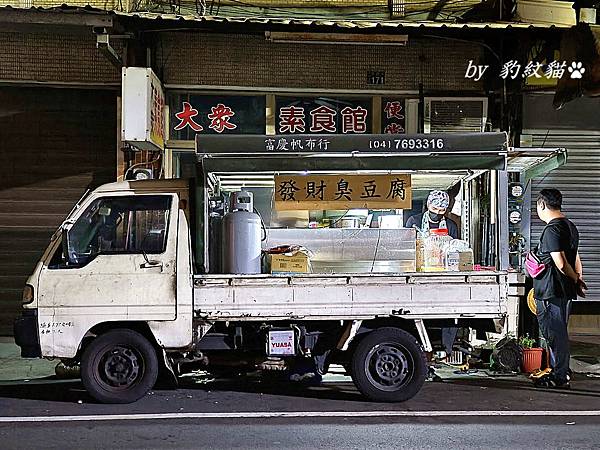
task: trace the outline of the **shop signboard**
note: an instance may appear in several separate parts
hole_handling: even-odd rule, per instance
[[[340,175],[302,175],[298,176],[288,175],[275,176],[274,201],[275,210],[337,210],[360,209],[410,209],[412,201],[411,184],[410,174],[362,175],[342,174]]]
[[[194,140],[197,134],[201,135],[210,134],[216,135],[233,134],[264,134],[266,130],[266,101],[264,95],[250,96],[212,95],[184,94],[175,92],[168,95],[168,100],[170,112],[170,140]]]
[[[165,97],[161,82],[150,68],[136,67],[127,67],[122,69],[122,141],[144,150],[163,150],[165,143]]]
[[[366,134],[372,131],[371,119],[371,98],[341,98],[319,97],[298,97],[276,96],[276,128],[277,134]]]
[[[383,97],[381,104],[382,108],[381,115],[381,124],[383,133],[388,134],[402,134],[406,133],[406,122],[405,103],[405,99],[399,98],[387,98]]]

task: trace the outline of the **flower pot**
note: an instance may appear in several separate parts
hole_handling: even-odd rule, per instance
[[[543,348],[528,348],[523,349],[522,368],[523,373],[531,373],[537,370],[541,369]]]

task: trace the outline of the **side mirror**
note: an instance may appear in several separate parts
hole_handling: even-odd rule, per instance
[[[146,268],[158,266],[160,265],[162,267],[161,261],[153,260],[149,260],[145,247],[147,239],[152,235],[161,235],[163,230],[157,229],[150,229],[144,237],[141,244],[140,249],[142,253],[145,263],[140,266],[142,268]]]

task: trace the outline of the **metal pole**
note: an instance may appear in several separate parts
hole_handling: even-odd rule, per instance
[[[496,212],[497,216],[497,223],[496,227],[497,233],[497,253],[498,265],[500,270],[508,270],[509,266],[509,231],[508,208],[508,172],[505,170],[501,171],[497,171],[497,208]]]

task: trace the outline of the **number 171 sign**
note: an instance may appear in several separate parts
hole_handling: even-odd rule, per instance
[[[343,175],[281,176],[275,176],[275,182],[274,193],[276,210],[335,210],[358,209],[410,209],[412,201],[410,175],[405,174],[391,175]]]

